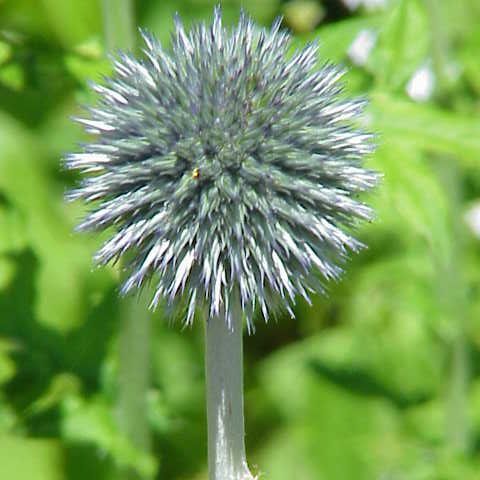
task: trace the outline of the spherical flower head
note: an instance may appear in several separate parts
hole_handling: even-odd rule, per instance
[[[114,74],[101,85],[93,85],[100,98],[96,106],[89,109],[89,118],[77,119],[97,138],[80,152],[67,156],[66,165],[83,173],[85,178],[69,197],[95,203],[95,207],[78,227],[82,230],[102,230],[112,226],[113,233],[95,256],[99,264],[113,263],[129,252],[128,277],[121,290],[125,293],[141,287],[150,279],[156,283],[152,307],[163,298],[173,305],[182,297],[187,301],[186,321],[191,323],[196,306],[205,306],[209,317],[222,316],[230,323],[233,303],[240,302],[250,328],[257,304],[266,319],[276,304],[290,309],[297,295],[307,298],[312,291],[322,291],[326,280],[338,278],[342,270],[340,266],[349,251],[357,251],[363,246],[349,233],[359,220],[372,218],[372,210],[357,199],[358,193],[369,189],[377,183],[377,174],[361,166],[364,156],[373,150],[372,136],[355,126],[366,101],[342,98],[342,71],[332,64],[317,65],[317,46],[313,43],[291,54],[291,35],[281,30],[278,20],[269,31],[258,27],[243,13],[236,28],[224,29],[218,7],[211,25],[197,24],[187,33],[177,17],[169,52],[150,34],[142,33],[145,44],[142,60],[123,53],[114,60]]]

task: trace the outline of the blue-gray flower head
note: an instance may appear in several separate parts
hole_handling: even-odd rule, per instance
[[[363,157],[373,150],[372,137],[354,126],[366,103],[362,100],[345,100],[340,96],[342,71],[329,63],[317,69],[317,46],[312,44],[290,55],[291,39],[277,21],[269,31],[259,28],[244,14],[233,30],[224,29],[218,8],[211,25],[197,24],[187,33],[178,19],[168,54],[154,37],[144,32],[145,47],[143,60],[123,53],[114,61],[115,73],[105,84],[93,86],[100,98],[87,119],[78,119],[97,139],[66,159],[67,167],[81,171],[87,178],[69,195],[97,205],[78,227],[82,230],[100,230],[113,226],[114,233],[95,256],[100,265],[117,260],[127,252],[132,253],[123,293],[140,287],[152,278],[157,282],[153,305],[164,297],[172,304],[181,297],[188,300],[187,322],[191,321],[197,304],[206,305],[209,316],[223,315],[230,322],[233,297],[239,298],[250,328],[256,304],[267,318],[274,304],[281,303],[289,310],[297,294],[307,298],[310,291],[321,290],[325,280],[339,277],[340,264],[349,251],[358,251],[362,246],[349,232],[359,219],[371,219],[371,209],[357,200],[357,194],[376,185],[378,175],[362,166]]]

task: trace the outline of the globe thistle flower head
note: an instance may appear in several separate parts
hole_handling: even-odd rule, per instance
[[[102,230],[112,226],[113,233],[95,256],[99,265],[116,261],[131,252],[123,293],[140,288],[151,278],[155,283],[154,307],[163,298],[172,304],[185,297],[188,305],[186,321],[191,323],[196,306],[205,304],[209,317],[221,315],[230,323],[233,303],[238,299],[250,326],[257,304],[267,319],[274,305],[281,304],[290,311],[297,294],[308,299],[309,292],[323,290],[325,281],[340,277],[340,265],[349,251],[358,251],[363,245],[349,233],[358,220],[372,218],[371,209],[356,199],[358,193],[369,189],[377,183],[377,174],[362,167],[363,157],[373,150],[372,137],[355,126],[366,102],[341,98],[343,72],[331,63],[317,68],[317,46],[313,43],[291,54],[291,35],[281,30],[279,20],[268,31],[258,27],[243,13],[237,26],[228,31],[222,24],[220,10],[216,8],[212,24],[196,24],[188,33],[177,17],[168,52],[150,33],[142,33],[145,46],[141,60],[123,52],[114,61],[114,74],[101,85],[92,86],[100,97],[87,118],[77,119],[96,138],[80,152],[67,156],[66,167],[78,170],[85,176],[79,187],[68,195],[96,205],[79,226],[79,230]]]

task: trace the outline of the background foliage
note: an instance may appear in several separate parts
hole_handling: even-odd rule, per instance
[[[379,218],[360,232],[370,249],[354,259],[343,281],[331,286],[329,298],[315,297],[313,309],[299,302],[295,321],[283,317],[268,325],[258,323],[256,335],[246,339],[246,387],[247,447],[254,471],[263,472],[266,479],[465,480],[480,478],[480,249],[479,230],[480,180],[480,3],[476,0],[412,0],[368,1],[351,11],[339,0],[245,0],[241,3],[259,23],[268,24],[279,14],[285,15],[285,25],[295,31],[299,43],[319,37],[323,60],[330,59],[349,66],[347,93],[368,94],[372,100],[367,120],[378,136],[379,150],[369,163],[384,173],[384,183],[371,198]],[[142,314],[134,299],[118,300],[119,269],[92,270],[91,255],[102,239],[71,233],[83,207],[63,203],[63,193],[76,179],[59,167],[62,153],[76,149],[81,130],[69,120],[89,98],[85,82],[110,71],[105,57],[100,0],[0,0],[0,478],[19,480],[116,479],[126,474],[139,479],[206,479],[206,442],[203,373],[203,333],[200,321],[190,330],[169,325],[161,311],[152,314],[150,338],[150,386],[145,394],[148,441],[141,449],[122,431],[119,405],[119,317]],[[168,42],[173,13],[178,10],[187,22],[211,16],[213,2],[206,0],[138,0],[135,5],[136,22]],[[436,79],[432,95],[420,102],[409,97],[406,86],[421,68]],[[352,55],[351,44],[365,28],[374,33],[375,43],[364,61]],[[222,2],[227,23],[237,19],[240,1]]]

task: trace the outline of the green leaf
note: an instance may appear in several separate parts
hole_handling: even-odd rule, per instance
[[[47,17],[40,1],[36,0],[8,0],[0,3],[2,26],[2,30],[4,29],[15,36],[19,32],[23,33],[27,32],[31,35],[41,35],[50,39],[52,35]]]
[[[54,31],[61,44],[67,48],[77,45],[93,35],[97,34],[101,32],[101,14],[98,0],[83,0],[80,2],[66,2],[62,0],[40,0],[51,29]]]
[[[383,173],[383,180],[375,195],[371,195],[371,202],[379,220],[369,227],[372,244],[378,243],[380,235],[397,235],[398,252],[404,251],[408,246],[427,254],[434,253],[439,256],[448,257],[451,246],[451,227],[449,221],[449,209],[448,198],[438,178],[438,173],[435,169],[435,162],[429,162],[426,156],[413,144],[401,141],[395,136],[385,137],[380,142],[380,146],[372,162],[373,166]]]
[[[25,87],[25,82],[24,73],[21,66],[15,63],[11,63],[5,66],[0,67],[0,83],[9,88],[16,91],[20,91]]]
[[[450,154],[461,160],[463,165],[478,167],[478,159],[480,155],[480,119],[439,109],[439,107],[420,105],[385,94],[386,93],[374,92],[371,97],[372,127],[381,134],[379,141],[394,141],[432,152],[440,152]]]
[[[1,41],[0,42],[0,66],[11,58],[12,52],[12,48],[8,43]]]
[[[347,53],[349,47],[355,38],[362,30],[367,29],[377,30],[382,23],[384,15],[378,14],[366,16],[353,17],[337,22],[328,24],[319,28],[312,33],[293,38],[296,46],[300,47],[304,45],[306,41],[318,40],[320,47],[320,59],[338,62],[345,60]]]
[[[318,357],[323,368],[333,369],[337,364],[344,372],[352,371],[362,373],[370,384],[371,391],[385,395],[400,406],[417,403],[436,394],[442,384],[444,354],[441,347],[432,332],[439,328],[436,324],[439,318],[438,293],[435,287],[435,272],[424,253],[413,255],[401,255],[366,266],[356,275],[350,297],[344,306],[342,317],[345,322],[354,320],[354,324],[337,333],[347,347],[342,350],[337,347],[338,340],[333,336],[334,343],[330,346],[327,337]]]
[[[10,357],[11,352],[15,350],[15,345],[11,341],[4,339],[0,337],[0,385],[1,385],[7,382],[15,375],[16,370],[15,361]]]
[[[157,469],[157,462],[152,456],[135,448],[130,442],[119,430],[113,414],[114,409],[100,396],[94,397],[87,401],[78,396],[71,396],[63,402],[63,413],[62,432],[66,439],[76,442],[93,444],[103,452],[111,456],[118,465],[132,467],[141,475],[146,478],[153,478]]]
[[[14,276],[16,271],[16,267],[15,262],[7,257],[0,256],[0,290],[6,289],[10,284]]]
[[[107,58],[103,57],[97,59],[85,57],[77,54],[70,54],[65,56],[65,64],[68,70],[82,85],[86,85],[87,81],[91,80],[101,83],[101,75],[110,73],[112,68],[111,63]]]
[[[369,58],[367,66],[375,75],[378,83],[384,88],[395,91],[402,89],[415,70],[425,62],[429,54],[430,39],[429,35],[430,27],[423,4],[418,0],[398,0],[393,9],[387,9],[385,13],[386,17],[379,34],[376,45]]]
[[[0,397],[0,440],[2,436],[11,432],[16,428],[18,429],[19,420],[14,410],[11,406],[7,404],[2,395]],[[1,466],[0,468],[0,475],[1,473]]]
[[[460,60],[464,70],[464,74],[475,91],[476,95],[480,95],[480,65],[478,61],[478,46],[480,43],[480,30],[477,27],[470,32],[466,38],[464,46],[459,53]]]
[[[17,252],[23,249],[27,244],[27,239],[25,219],[22,216],[18,210],[9,205],[2,204],[0,200],[0,254]]]
[[[36,415],[58,405],[67,398],[78,393],[80,389],[80,382],[78,378],[73,375],[66,373],[65,373],[54,376],[47,390],[32,403],[30,405],[27,411],[28,415]]]
[[[273,406],[284,414],[284,420],[270,442],[262,450],[260,464],[272,478],[279,480],[297,478],[312,480],[319,478],[353,478],[361,480],[381,477],[388,474],[388,460],[394,454],[399,441],[398,420],[394,410],[384,399],[360,395],[315,374],[309,363],[309,357],[321,348],[318,337],[315,342],[302,342],[273,354],[261,367],[261,382]]]
[[[10,436],[0,436],[0,478],[20,480],[66,480],[63,471],[63,450],[59,441],[50,439],[29,439],[20,437]]]
[[[45,155],[41,145],[29,132],[7,115],[0,113],[0,190],[24,220],[27,241],[38,257],[40,262],[39,274],[36,280],[38,292],[36,299],[36,312],[40,321],[54,328],[65,331],[82,323],[86,314],[87,304],[84,299],[89,297],[89,292],[95,289],[98,276],[91,274],[91,249],[88,238],[73,235],[72,211],[65,208],[63,198],[63,187],[56,183],[45,168]],[[11,234],[7,232],[0,232],[0,236]]]

